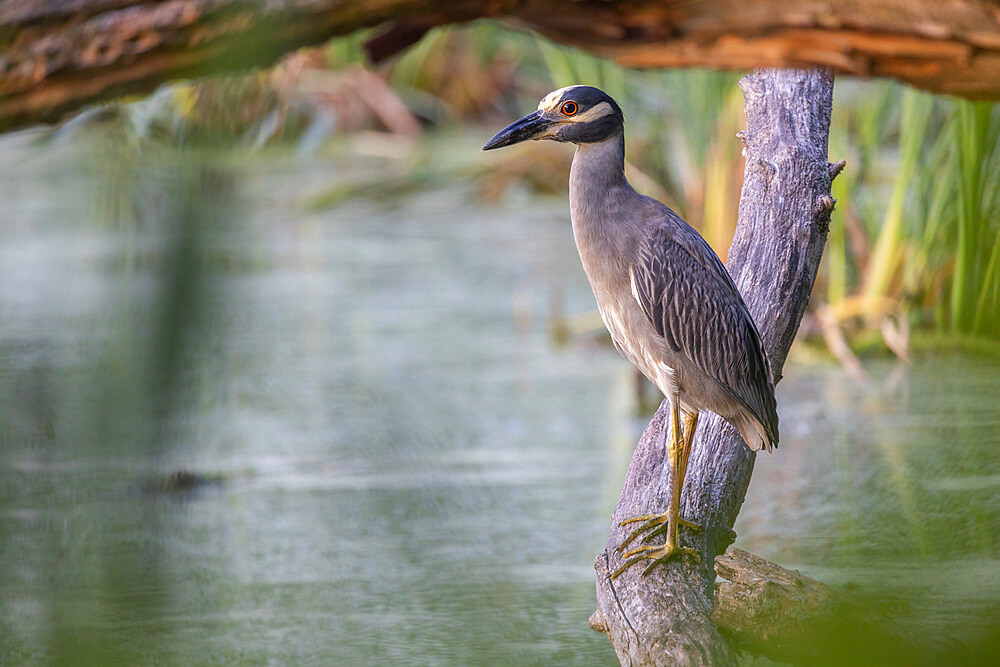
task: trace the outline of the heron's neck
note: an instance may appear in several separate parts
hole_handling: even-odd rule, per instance
[[[628,186],[624,173],[624,163],[625,149],[623,132],[618,132],[607,140],[600,142],[579,144],[573,160],[570,177],[570,193],[571,201],[580,196],[596,196],[605,191]]]
[[[573,160],[570,177],[570,209],[575,240],[585,269],[594,286],[593,276],[609,273],[619,274],[618,267],[603,266],[608,263],[627,256],[627,249],[634,224],[627,214],[631,198],[638,196],[628,183],[624,173],[624,133],[618,133],[606,141],[594,143],[579,144]]]
[[[613,212],[623,210],[626,200],[637,195],[626,180],[624,172],[624,136],[620,131],[606,141],[579,144],[574,157],[570,174],[570,202],[571,216],[578,241],[580,233],[590,230],[596,232],[621,216],[608,216]]]

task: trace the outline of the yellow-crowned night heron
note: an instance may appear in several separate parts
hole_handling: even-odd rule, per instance
[[[671,401],[671,437],[667,437],[672,498],[667,513],[635,517],[622,523],[640,525],[619,547],[619,552],[645,532],[644,542],[654,535],[666,533],[664,546],[643,545],[624,554],[625,564],[611,576],[616,576],[634,563],[652,559],[645,572],[676,555],[696,551],[679,546],[678,526],[697,527],[679,518],[680,495],[700,410],[711,410],[733,424],[751,450],[771,449],[778,439],[778,423],[772,378],[759,333],[734,283],[718,256],[695,230],[665,205],[632,189],[624,175],[624,117],[618,104],[601,90],[587,86],[571,86],[549,93],[535,111],[506,127],[485,144],[484,151],[528,140],[548,139],[578,144],[570,173],[570,209],[575,241],[602,317],[618,351],[640,369]]]

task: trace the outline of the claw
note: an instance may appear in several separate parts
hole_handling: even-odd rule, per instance
[[[629,545],[647,530],[653,531],[644,537],[643,542],[648,542],[649,539],[656,535],[662,534],[667,531],[667,513],[661,514],[648,514],[629,518],[620,522],[619,526],[624,527],[629,524],[639,522],[645,523],[632,531],[615,550],[620,553],[626,549]],[[678,519],[678,524],[692,530],[697,531],[701,529],[699,525],[683,519]]]
[[[655,522],[658,525],[667,521],[668,513],[662,513],[660,514],[647,514],[629,518],[620,522],[618,526],[623,527],[629,524],[641,521],[651,523]],[[700,530],[700,525],[694,523],[683,519],[679,517],[678,524],[693,530]]]
[[[652,559],[643,572],[643,576],[647,576],[657,565],[665,563],[678,556],[685,555],[692,556],[697,562],[700,558],[699,552],[693,548],[668,545],[657,546],[645,545],[629,551],[623,554],[625,562],[609,576],[612,579],[616,578],[631,566],[645,560]]]
[[[644,527],[639,527],[630,533],[616,549],[616,552],[621,553],[625,549],[638,537],[647,529]]]
[[[660,550],[664,548],[663,546],[645,545],[631,550],[626,552],[622,554],[622,558],[627,559],[632,558],[632,557],[645,552]]]
[[[666,516],[663,514],[646,514],[629,518],[624,520],[620,522],[619,526],[622,527],[626,526],[628,524],[637,522],[642,521],[651,521],[649,520],[660,518]]]
[[[660,535],[667,533],[669,526],[665,521],[663,524],[655,528],[643,537],[642,542],[647,544],[654,538]],[[701,528],[696,526],[693,530],[698,530]]]
[[[626,561],[614,572],[610,574],[610,579],[614,579],[621,575],[623,572],[631,566],[643,560],[642,556],[634,559]]]

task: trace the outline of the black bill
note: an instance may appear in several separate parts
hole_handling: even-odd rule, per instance
[[[482,147],[484,151],[507,146],[537,137],[540,132],[549,126],[550,122],[542,116],[542,111],[535,111],[509,125],[494,136]]]

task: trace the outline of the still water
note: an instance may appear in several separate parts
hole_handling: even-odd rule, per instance
[[[557,344],[549,332],[552,313],[583,314],[594,307],[572,244],[564,200],[515,194],[485,206],[462,184],[383,200],[348,196],[332,210],[308,206],[329,184],[375,177],[396,165],[345,153],[320,158],[270,154],[154,157],[78,137],[41,143],[23,133],[0,144],[0,664],[615,664],[608,640],[586,628],[594,606],[593,557],[602,548],[628,460],[645,420],[636,414],[633,377],[628,365],[592,335]],[[861,386],[832,364],[792,361],[778,390],[783,442],[774,455],[761,455],[739,524],[737,545],[877,602],[901,624],[917,633],[975,643],[996,627],[1000,571],[1000,362],[979,358],[939,355],[904,367],[888,361],[870,363],[871,383]],[[477,139],[454,141],[477,159]]]

